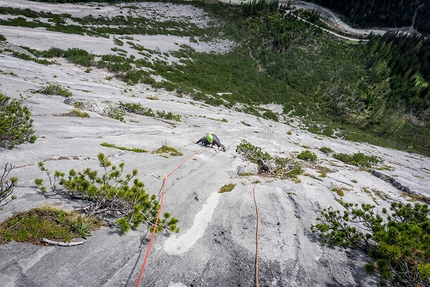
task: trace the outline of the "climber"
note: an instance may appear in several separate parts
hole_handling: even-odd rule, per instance
[[[217,150],[220,149],[222,149],[225,153],[225,146],[222,144],[221,143],[218,137],[214,134],[212,134],[208,133],[205,137],[203,137],[196,142],[194,143],[198,144],[201,143],[202,145],[211,147],[213,146],[217,146]]]

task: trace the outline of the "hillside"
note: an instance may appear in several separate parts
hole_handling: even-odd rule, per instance
[[[102,171],[96,155],[103,152],[116,165],[124,161],[126,173],[136,169],[147,193],[158,195],[167,174],[163,211],[168,211],[179,220],[180,233],[161,232],[155,236],[140,286],[255,286],[256,249],[258,253],[259,282],[261,286],[375,286],[379,277],[366,275],[362,266],[370,258],[356,250],[321,245],[320,238],[309,229],[324,208],[343,209],[341,202],[374,204],[379,213],[393,202],[414,202],[418,199],[426,201],[430,196],[430,158],[420,154],[347,140],[332,133],[342,133],[336,129],[329,135],[310,133],[321,128],[304,117],[285,112],[287,105],[275,104],[272,97],[296,96],[302,99],[302,110],[311,114],[303,91],[335,88],[332,84],[299,82],[299,77],[291,78],[288,85],[271,75],[271,53],[263,49],[235,52],[240,44],[231,34],[223,36],[219,32],[229,25],[202,8],[193,5],[150,2],[109,5],[100,3],[55,5],[22,0],[0,0],[0,6],[46,13],[40,22],[53,24],[45,18],[74,25],[80,21],[84,33],[66,33],[60,24],[55,28],[22,26],[0,25],[0,32],[7,40],[0,43],[0,93],[15,99],[22,95],[30,109],[37,141],[8,149],[0,148],[0,166],[11,162],[15,167],[9,175],[19,177],[14,200],[0,209],[0,221],[34,207],[55,206],[70,210],[85,203],[62,195],[44,196],[36,187],[35,178],[49,179],[37,166],[40,161],[51,171],[82,171],[88,167]],[[135,286],[150,241],[148,226],[144,225],[123,235],[117,226],[99,228],[80,245],[69,247],[12,242],[0,246],[0,286]],[[277,178],[268,173],[257,174],[257,167],[236,150],[244,140],[272,155],[297,161],[304,171],[295,177]],[[378,157],[381,161],[369,168],[347,164],[320,149],[329,148],[335,153],[353,154],[358,153]],[[116,19],[115,28],[121,29],[125,16],[136,19],[135,27],[145,27],[145,33],[114,34],[106,28],[106,21]],[[225,153],[193,143],[209,132],[215,133],[226,147]],[[321,67],[302,71],[301,76],[309,79],[328,67],[340,67],[343,58],[320,60]],[[319,45],[326,52],[332,47],[349,52],[352,47],[341,41],[319,42],[310,38],[299,38]],[[155,115],[144,115],[122,109],[121,103],[139,105],[153,111]],[[157,154],[156,150],[164,145],[175,147],[182,155]],[[308,150],[318,156],[315,162],[298,159],[298,155]],[[67,97],[58,92],[48,95],[45,89],[54,85],[72,96]],[[310,67],[311,60],[291,48],[299,60]],[[343,87],[345,78],[335,83],[344,92],[355,88],[353,84]],[[291,73],[303,67],[292,62],[284,71]],[[90,117],[80,117],[71,111],[78,107]],[[341,70],[334,70],[321,77],[335,78]],[[270,79],[279,86],[277,91],[265,85]],[[232,191],[220,193],[220,189],[229,184],[234,184]],[[19,19],[16,15],[2,14],[2,20]],[[256,53],[266,54],[265,63],[257,61]],[[288,103],[298,109],[299,103],[292,100]],[[234,94],[241,95],[243,101],[235,101]],[[257,213],[260,223],[256,241]],[[187,66],[190,70],[179,71],[180,66]],[[354,67],[353,60],[342,64]],[[99,24],[90,21],[91,17],[98,18]],[[27,22],[38,22],[27,15]],[[197,50],[200,58],[193,58]],[[55,17],[64,13],[71,16]],[[247,76],[257,81],[246,81]]]
[[[35,30],[58,32],[63,35],[114,38],[114,45],[100,54],[95,50],[85,50],[80,43],[75,48],[45,47],[45,43],[39,43],[38,49],[23,46],[26,51],[14,52],[14,56],[50,65],[52,58],[64,58],[73,63],[84,66],[90,71],[93,67],[106,69],[130,85],[141,83],[177,92],[178,96],[185,94],[196,100],[215,106],[223,106],[275,121],[284,120],[285,115],[301,117],[311,132],[363,142],[429,155],[430,91],[429,84],[430,41],[421,37],[389,33],[375,35],[361,41],[348,41],[324,27],[329,28],[316,12],[298,10],[294,4],[289,11],[283,5],[279,10],[276,2],[266,6],[262,1],[239,5],[195,1],[193,5],[202,9],[223,25],[198,25],[177,19],[160,23],[139,13],[136,6],[130,6],[126,17],[120,12],[104,16],[95,14],[79,17],[72,13],[31,10],[19,8],[19,2],[0,8],[0,12],[5,19],[0,20],[0,24],[11,29],[28,28]],[[162,53],[159,46],[146,48],[139,41],[155,35],[189,37],[191,45],[180,40],[173,43],[177,48],[171,53]],[[224,42],[225,53],[204,53],[206,44],[215,40]],[[260,104],[277,104],[282,106],[282,112],[277,114],[265,108]],[[7,30],[3,36],[6,40],[9,35]]]
[[[345,17],[346,21],[354,26],[367,28],[372,27],[392,27],[396,28],[405,27],[409,27],[425,35],[430,35],[430,29],[429,23],[430,13],[430,4],[426,1],[405,0],[397,1],[370,1],[366,0],[342,1],[316,0],[312,2],[322,5],[339,13]]]

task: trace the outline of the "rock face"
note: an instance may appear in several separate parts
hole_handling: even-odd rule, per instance
[[[36,166],[42,160],[50,171],[71,169],[98,168],[97,154],[103,152],[115,164],[124,162],[126,171],[137,169],[147,191],[152,194],[159,194],[163,176],[175,170],[186,158],[191,157],[168,178],[163,211],[169,211],[178,219],[181,232],[177,234],[160,233],[155,237],[141,281],[141,286],[255,286],[257,266],[259,286],[376,286],[376,279],[365,275],[361,265],[369,259],[359,252],[321,245],[310,229],[321,209],[331,206],[340,209],[339,196],[330,190],[333,185],[348,187],[342,201],[375,204],[380,208],[389,206],[390,201],[408,201],[402,190],[429,196],[430,160],[426,157],[374,146],[315,136],[295,125],[268,121],[228,109],[203,105],[162,90],[156,91],[145,85],[130,86],[113,78],[107,79],[107,72],[95,69],[88,73],[84,68],[67,63],[47,66],[13,57],[4,52],[0,56],[1,81],[0,91],[7,96],[18,98],[20,94],[29,98],[25,102],[31,109],[38,140],[33,144],[24,144],[10,150],[0,149],[1,164],[9,162],[17,167],[9,175],[19,177],[19,184],[14,193],[18,198],[0,210],[0,222],[17,212],[45,205],[59,206],[68,210],[78,206],[77,202],[59,197],[46,198],[34,188],[34,179],[45,175]],[[94,232],[82,245],[67,247],[46,245],[42,246],[14,242],[0,246],[0,286],[135,286],[149,245],[149,234],[145,225],[122,236],[118,228],[103,228]],[[234,149],[244,139],[273,155],[293,157],[308,148],[319,157],[316,163],[303,163],[304,173],[295,180],[281,180],[257,174],[258,166],[245,161]],[[139,103],[154,110],[161,110],[181,115],[182,122],[173,122],[134,114],[126,114],[123,122],[104,116],[102,111],[108,105],[119,101]],[[371,173],[342,163],[319,151],[320,147],[329,147],[336,153],[364,153],[381,157],[384,165],[384,175],[376,169]],[[101,146],[105,142],[118,146],[154,151],[166,142],[182,152],[182,157],[161,157],[154,153],[137,153]],[[73,100],[64,102],[64,97],[31,93],[50,81],[70,88]],[[212,149],[204,149],[193,143],[208,132],[216,133],[228,150],[218,153]],[[144,3],[155,10],[170,9],[166,15],[185,13],[201,13],[198,9],[184,5],[166,5],[162,3]],[[33,38],[24,38],[16,31],[0,25],[0,34],[6,34],[10,44],[32,47]],[[71,111],[76,101],[83,103],[90,118],[66,117],[57,116]],[[76,39],[68,41],[61,37],[51,37],[48,44],[74,46]],[[31,5],[36,2],[0,0],[0,5]],[[237,184],[231,192],[219,193],[220,187],[230,183]],[[106,39],[93,38],[91,44],[95,48],[104,44]],[[154,37],[150,47],[164,44],[164,35],[162,41]],[[53,7],[75,10],[76,6],[65,4]],[[50,11],[49,4],[37,3],[38,7]],[[97,10],[97,14],[104,14],[107,6]],[[260,226],[257,233],[257,206]],[[401,185],[400,190],[392,182]],[[378,196],[382,191],[384,199]],[[39,36],[46,37],[45,31]]]
[[[258,169],[258,165],[254,163],[246,163],[248,164],[240,165],[238,166],[237,170],[237,174],[240,175],[244,176],[247,175],[257,175],[259,171]]]
[[[409,187],[402,185],[402,183],[398,182],[395,178],[382,173],[375,170],[371,170],[371,173],[375,176],[385,181],[390,182],[393,186],[402,191],[405,192],[410,195],[416,195],[417,193],[411,190]]]

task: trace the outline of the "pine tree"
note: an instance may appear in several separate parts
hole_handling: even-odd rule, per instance
[[[16,145],[26,142],[34,143],[36,139],[32,124],[33,120],[30,118],[31,112],[26,106],[22,106],[23,98],[19,100],[8,97],[0,93],[0,147],[12,148]]]

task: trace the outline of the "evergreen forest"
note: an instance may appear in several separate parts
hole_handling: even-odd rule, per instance
[[[338,0],[313,0],[312,2],[334,10],[345,17],[346,22],[358,27],[408,27],[412,25],[415,14],[416,13],[414,28],[423,34],[430,35],[430,2],[423,0]]]

